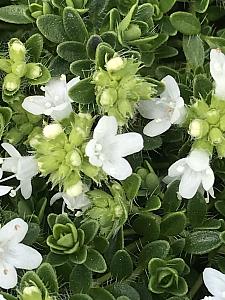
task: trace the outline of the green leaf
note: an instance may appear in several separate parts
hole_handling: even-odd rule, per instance
[[[157,240],[159,236],[160,230],[160,217],[156,215],[151,214],[142,214],[137,217],[133,223],[133,229],[139,234],[143,236],[144,236],[145,239],[149,241]]]
[[[145,206],[144,211],[150,211],[148,212],[152,211],[157,210],[161,207],[161,201],[159,197],[154,195],[150,197],[146,200],[146,202]]]
[[[38,65],[41,67],[42,71],[42,75],[36,79],[28,79],[28,82],[32,85],[41,85],[46,83],[51,79],[51,75],[49,70],[48,69],[48,68],[41,64]]]
[[[52,264],[46,263],[44,263],[38,268],[37,273],[37,274],[40,278],[48,290],[48,291],[51,295],[52,292],[53,294],[58,292],[59,287],[58,286],[57,276],[55,271],[51,265]]]
[[[51,264],[51,265],[57,267],[55,266],[60,266],[64,264],[68,261],[68,256],[66,255],[54,254],[56,253],[50,252],[47,256],[45,260],[47,262]]]
[[[68,299],[73,300],[92,300],[94,299],[89,296],[90,295],[84,294],[77,294],[72,296]]]
[[[87,221],[80,226],[80,230],[81,229],[83,230],[85,235],[84,242],[86,244],[90,243],[95,237],[99,229],[99,223],[95,220],[89,220],[91,221]]]
[[[69,256],[71,261],[76,264],[82,264],[86,261],[87,257],[87,246],[85,245],[79,249],[74,253]]]
[[[61,16],[50,14],[46,14],[48,15],[43,15],[38,18],[37,21],[37,26],[41,33],[50,41],[56,43],[60,43],[66,41],[68,38],[64,29],[63,22],[63,20]]]
[[[168,58],[173,57],[178,55],[178,50],[175,48],[170,46],[164,45],[162,46],[161,47],[157,49],[157,57],[162,58]]]
[[[186,217],[184,213],[179,211],[180,212],[172,212],[162,218],[161,225],[161,234],[162,234],[166,236],[172,236],[177,235],[182,232],[185,228],[186,222]]]
[[[4,121],[4,125],[7,125],[9,122],[12,116],[12,112],[11,108],[7,107],[0,107],[0,113],[2,116]]]
[[[194,69],[198,67],[199,66],[203,66],[204,62],[204,58],[205,58],[203,42],[199,36],[184,36],[183,39],[183,48],[186,59],[189,65]]]
[[[27,52],[28,50],[28,56],[29,54],[30,61],[34,62],[38,62],[39,59],[41,55],[43,48],[43,40],[42,36],[38,33],[33,35],[26,41],[25,45]]]
[[[177,30],[186,35],[195,35],[200,33],[201,29],[201,25],[199,21],[195,16],[190,13],[178,11],[170,15],[170,19],[172,24]]]
[[[99,43],[96,49],[95,63],[96,61],[96,67],[99,68],[99,67],[104,69],[106,62],[107,61],[112,58],[115,52],[109,44],[105,43]]]
[[[51,71],[51,75],[54,77],[58,77],[62,75],[63,74],[68,74],[70,71],[70,67],[69,63],[58,56],[55,56],[51,61],[49,65],[49,70]]]
[[[134,288],[127,284],[123,283],[116,283],[112,285],[107,287],[107,291],[108,290],[116,297],[122,296],[126,296],[131,300],[140,300],[140,297],[138,293]]]
[[[70,40],[72,40],[83,43],[88,39],[88,32],[84,23],[77,10],[71,7],[65,7],[63,11],[63,22],[65,31],[67,34]]]
[[[8,23],[21,24],[27,24],[32,23],[31,19],[28,18],[25,13],[28,6],[26,5],[22,5],[22,4],[20,5],[12,5],[8,6],[0,7],[0,20]]]
[[[93,299],[100,300],[115,300],[114,296],[109,292],[103,288],[99,287],[94,288],[90,289],[89,294]]]
[[[118,281],[120,281],[125,278],[131,275],[133,270],[133,264],[130,256],[126,250],[118,250],[114,255],[112,259],[111,266],[111,268],[110,268],[112,276]]]
[[[57,53],[60,57],[69,62],[71,62],[84,59],[88,56],[86,56],[86,51],[85,47],[82,43],[73,41],[65,41],[67,42],[60,43],[57,48]]]
[[[80,76],[81,78],[88,77],[91,75],[91,68],[92,70],[94,65],[93,61],[92,61],[88,59],[81,59],[83,60],[78,60],[71,63],[70,65],[70,69],[71,73],[77,76]]]
[[[168,12],[174,5],[176,2],[176,0],[165,0],[167,1],[163,0],[160,0],[159,5],[160,10],[164,13]]]
[[[222,243],[219,232],[213,231],[208,231],[204,230],[206,231],[196,231],[188,234],[186,238],[186,240],[185,251],[190,254],[194,254],[198,255],[208,253],[213,250],[219,247]]]
[[[195,76],[193,83],[193,93],[195,98],[201,99],[201,98],[205,99],[210,92],[211,92],[213,88],[213,84],[212,83],[206,76],[202,74],[199,74]]]
[[[219,200],[215,202],[215,207],[219,213],[223,215],[225,218],[225,201],[223,200]]]
[[[87,78],[80,81],[74,86],[71,89],[70,87],[69,94],[70,98],[75,102],[83,104],[87,104],[92,103],[96,101],[95,94],[95,88],[94,84],[91,83],[91,79],[89,78]]]
[[[26,287],[32,284],[33,285],[35,284],[40,290],[44,296],[45,292],[46,294],[46,286],[45,288],[44,284],[37,274],[33,271],[27,271],[23,276],[20,282],[20,289],[21,291]]]
[[[208,36],[204,37],[205,42],[208,44],[211,49],[219,48],[224,51],[225,49],[225,38],[219,37]]]
[[[37,239],[40,232],[40,226],[36,223],[28,223],[28,231],[23,241],[24,244],[28,245],[32,245]]]
[[[193,228],[201,225],[203,222],[205,218],[207,210],[207,207],[204,196],[200,193],[197,193],[193,198],[188,201],[187,210],[187,217]]]
[[[194,4],[193,2],[193,7],[196,12],[201,13],[205,13],[209,5],[210,1],[211,0],[195,0]]]
[[[77,293],[81,292],[85,293],[88,292],[89,288],[91,287],[92,281],[92,272],[82,265],[76,265],[73,269],[70,275],[70,289],[71,289],[73,293]]]
[[[96,51],[98,45],[102,42],[103,42],[102,38],[98,35],[94,34],[96,35],[91,35],[88,41],[87,40],[86,48],[88,56],[91,59],[95,59]]]
[[[125,180],[122,183],[124,189],[128,200],[131,201],[138,195],[138,192],[141,185],[141,178],[138,174],[134,173]]]
[[[163,199],[163,205],[162,205],[166,213],[167,212],[172,212],[177,211],[181,204],[181,200],[178,196],[178,194],[177,194],[180,182],[178,181],[176,181],[171,184],[170,184],[165,193]]]
[[[84,264],[88,269],[94,272],[99,273],[103,273],[107,270],[107,266],[105,260],[101,254],[97,251],[94,249],[88,248],[87,258]]]

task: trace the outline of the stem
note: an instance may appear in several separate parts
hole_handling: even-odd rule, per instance
[[[192,287],[190,291],[188,297],[189,295],[190,299],[194,299],[193,298],[200,288],[203,283],[202,275],[199,275],[199,276],[196,282],[195,283]]]

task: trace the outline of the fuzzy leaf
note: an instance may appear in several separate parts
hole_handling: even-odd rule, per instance
[[[116,280],[120,281],[125,278],[131,275],[131,274],[133,270],[133,264],[130,256],[126,250],[118,250],[114,255],[112,259],[111,266],[111,271],[112,275]]]
[[[81,292],[86,293],[89,289],[91,287],[92,281],[92,272],[82,265],[75,265],[70,275],[70,287],[73,293],[77,293]]]
[[[177,30],[186,35],[192,35],[199,34],[201,30],[201,25],[198,19],[193,15],[191,13],[178,11],[169,16],[172,24]]]
[[[8,23],[21,24],[27,24],[32,23],[32,20],[27,17],[25,13],[28,6],[26,5],[20,4],[22,5],[12,5],[1,7],[0,8],[0,20]]]
[[[107,267],[106,263],[102,255],[97,251],[93,249],[90,248],[88,249],[87,258],[84,264],[88,269],[94,272],[99,273],[103,273],[106,271]]]

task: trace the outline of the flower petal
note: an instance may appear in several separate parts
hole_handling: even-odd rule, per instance
[[[29,179],[30,179],[35,176],[38,172],[38,165],[36,159],[32,156],[24,156],[19,160],[17,169],[16,176],[18,180]]]
[[[98,123],[94,130],[93,138],[98,140],[105,137],[109,137],[117,135],[118,125],[115,117],[111,116],[103,116],[98,122]]]
[[[216,49],[212,49],[210,52],[210,72],[214,80],[217,81],[221,79],[222,78],[224,78],[225,74],[225,55],[220,51],[222,50]]]
[[[195,172],[188,168],[185,171],[181,178],[181,181],[179,187],[179,193],[183,198],[190,199],[195,195],[200,185],[201,181],[201,173]]]
[[[178,85],[176,81],[172,76],[168,75],[162,79],[162,81],[165,85],[165,90],[160,96],[161,98],[165,98],[169,101],[168,102],[172,101],[176,101],[180,96],[180,90]]]
[[[22,106],[26,111],[31,113],[35,115],[40,115],[45,113],[46,108],[45,106],[46,102],[46,98],[43,96],[30,96],[26,98],[25,98],[22,104]]]
[[[116,148],[115,151],[120,156],[124,157],[134,153],[138,152],[143,149],[143,139],[141,135],[137,133],[133,132],[129,132],[131,133],[128,133],[117,135],[116,136],[112,138],[112,144],[113,142],[112,151],[114,147]]]
[[[201,171],[208,169],[209,165],[209,155],[206,151],[202,150],[199,150],[195,149],[197,150],[192,150],[187,158],[187,163],[189,167],[193,170],[198,172]]]
[[[9,186],[0,186],[0,196],[1,196],[5,195],[9,193],[13,187]]]
[[[63,75],[59,78],[54,78],[49,81],[46,85],[44,89],[45,91],[45,97],[47,101],[53,104],[53,106],[56,106],[61,104],[65,102],[69,102],[69,100],[67,94],[67,88],[66,77],[67,76]]]
[[[11,265],[5,262],[0,264],[0,287],[4,289],[8,289],[13,288],[17,285],[17,276],[16,269]]]
[[[215,179],[214,173],[212,169],[209,167],[202,175],[202,184],[205,191],[210,191],[213,186]]]
[[[70,80],[67,84],[67,91],[72,87],[77,84],[80,80],[80,79],[79,75],[78,77],[76,77]]]
[[[186,113],[186,109],[184,105],[184,101],[183,98],[180,97],[179,100],[178,100],[173,112],[170,120],[172,124],[181,124],[184,120]]]
[[[119,158],[116,160],[108,161],[104,161],[102,168],[105,173],[111,176],[116,179],[120,180],[124,180],[132,174],[132,169],[128,161],[123,158]]]
[[[19,158],[16,158],[8,157],[6,158],[5,158],[2,164],[2,170],[8,172],[16,173],[17,171],[18,164],[19,160]]]
[[[8,253],[7,258],[7,260],[9,263],[17,268],[22,269],[31,270],[36,268],[40,265],[42,261],[42,257],[40,253],[36,250],[26,245],[20,243],[10,247],[9,255]]]
[[[26,199],[29,199],[31,196],[32,192],[32,188],[31,179],[24,179],[26,180],[21,180],[20,183],[21,192],[22,196]]]
[[[62,198],[63,194],[62,192],[59,192],[55,194],[50,200],[50,206],[51,206],[58,200]]]
[[[176,177],[180,176],[184,173],[186,164],[186,158],[183,158],[179,160],[174,163],[169,167],[168,174],[169,177]]]
[[[4,149],[11,157],[20,158],[21,156],[20,154],[14,146],[8,143],[2,143],[1,145]]]
[[[157,99],[147,100],[145,100],[139,101],[138,106],[138,108],[137,108],[139,112],[144,118],[149,119],[155,119],[162,118],[162,119],[166,116],[167,116],[168,105],[161,102],[159,98],[155,98]]]
[[[28,225],[25,221],[20,218],[16,218],[10,221],[1,228],[0,229],[0,243],[2,242],[4,243],[8,242],[11,244],[16,244],[22,241],[24,238],[28,230]]]
[[[157,120],[157,119],[150,122],[144,127],[143,132],[146,135],[152,137],[154,137],[163,133],[168,130],[171,126],[171,122],[168,120]]]
[[[203,280],[208,290],[213,296],[218,297],[222,297],[223,294],[224,296],[225,290],[225,274],[222,273],[212,268],[206,268],[203,272]]]

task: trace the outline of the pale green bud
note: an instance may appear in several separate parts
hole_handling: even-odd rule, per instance
[[[130,24],[128,28],[128,29],[123,32],[123,37],[125,41],[129,41],[136,40],[140,38],[142,34],[140,27],[136,24]]]
[[[224,158],[225,156],[225,140],[223,140],[221,144],[220,142],[220,144],[216,146],[217,153],[220,158]]]
[[[21,77],[21,78],[25,75],[27,70],[27,66],[25,62],[17,62],[13,64],[12,67],[12,73],[13,73],[19,77]]]
[[[213,151],[213,146],[210,142],[210,141],[203,139],[198,140],[194,141],[193,146],[192,148],[195,149],[205,150],[206,151],[211,155]]]
[[[81,156],[80,155],[77,150],[74,150],[71,155],[70,158],[71,164],[76,167],[80,166],[82,162]]]
[[[133,115],[133,111],[131,103],[127,100],[122,100],[118,102],[118,109],[122,116],[126,117],[129,116],[131,117]]]
[[[75,197],[81,194],[83,190],[83,185],[81,181],[78,181],[77,183],[72,186],[70,186],[70,187],[66,189],[66,194],[70,196],[71,197]]]
[[[19,77],[12,73],[10,73],[6,75],[4,79],[3,86],[3,91],[4,89],[7,93],[7,91],[11,93],[16,92],[20,87],[20,85],[21,81]]]
[[[121,57],[117,56],[119,57],[115,57],[109,60],[106,64],[106,68],[108,72],[115,72],[120,70],[124,67],[125,63],[124,65],[124,61]]]
[[[216,128],[212,128],[209,133],[209,139],[211,142],[211,143],[215,145],[215,144],[219,144],[222,143],[222,142],[224,139],[222,132],[221,133],[220,129]]]
[[[8,59],[0,59],[0,70],[1,70],[7,73],[11,73],[12,71],[11,65],[11,61]]]
[[[93,79],[96,84],[100,86],[106,86],[110,85],[111,80],[108,73],[106,71],[102,70],[95,72],[93,76]]]
[[[45,126],[43,130],[43,134],[45,138],[50,139],[54,139],[60,134],[63,132],[63,129],[61,125],[59,124],[50,124],[46,126]]]
[[[25,46],[24,45],[19,39],[15,38],[14,38],[10,40],[8,44],[9,50],[9,55],[10,59],[14,61],[14,62],[23,61],[25,60],[26,50]]]
[[[212,109],[208,111],[207,114],[207,119],[208,123],[213,125],[217,124],[220,118],[220,116],[219,111],[215,109]]]
[[[28,63],[27,66],[27,71],[25,75],[28,79],[35,79],[39,78],[42,74],[42,69],[40,65],[36,63]]]
[[[114,210],[115,217],[118,218],[122,217],[123,215],[123,210],[121,206],[119,205],[117,205]]]
[[[225,130],[225,115],[223,115],[220,119],[220,120],[219,124],[221,125],[219,125],[221,130],[224,132]]]
[[[25,287],[23,290],[23,292],[21,296],[22,300],[42,300],[42,294],[38,287],[34,286],[29,286],[31,287]]]
[[[192,121],[189,126],[189,134],[193,137],[198,139],[203,137],[208,133],[209,129],[209,124],[204,120],[198,119],[196,119]]]
[[[194,111],[199,117],[202,117],[208,112],[209,108],[206,102],[202,100],[200,100],[198,101],[191,106],[191,107]]]
[[[115,89],[111,88],[107,89],[105,89],[102,93],[100,100],[100,104],[103,106],[113,106],[114,102],[115,103],[117,99],[117,93]]]

